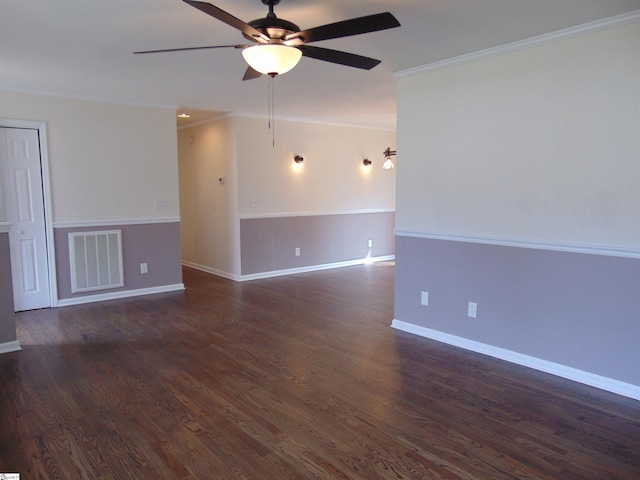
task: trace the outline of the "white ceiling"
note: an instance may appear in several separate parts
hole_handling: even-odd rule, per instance
[[[267,117],[267,77],[241,82],[246,66],[238,49],[220,49],[133,56],[132,51],[223,44],[246,43],[240,32],[178,0],[0,0],[0,89],[118,102],[167,106],[192,110],[196,119],[214,112],[233,112]],[[275,79],[275,108],[277,117],[394,129],[396,106],[395,83],[392,73],[640,9],[639,0],[283,0],[274,10],[279,17],[291,21],[304,29],[355,17],[390,11],[403,25],[399,28],[313,44],[381,59],[382,63],[370,71],[366,71],[305,58],[294,70]],[[216,6],[247,22],[266,15],[267,7],[258,0],[212,0]]]

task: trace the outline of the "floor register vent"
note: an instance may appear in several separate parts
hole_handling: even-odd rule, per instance
[[[69,244],[72,293],[114,288],[124,286],[123,275],[122,248],[121,230],[68,233]]]

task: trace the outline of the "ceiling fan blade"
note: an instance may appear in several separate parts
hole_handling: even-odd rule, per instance
[[[266,35],[239,19],[219,8],[209,3],[192,0],[182,0],[186,3],[215,18],[243,32],[244,34],[256,39],[256,41],[260,40],[267,43],[269,39]]]
[[[329,62],[362,69],[369,70],[378,65],[381,61],[379,60],[350,53],[329,49],[304,45],[296,47],[301,50],[303,55],[312,58]]]
[[[261,76],[262,74],[251,67],[249,66],[245,72],[245,73],[242,79],[243,81],[257,78]]]
[[[333,23],[290,34],[285,40],[300,38],[304,43],[308,43],[331,39],[344,37],[372,32],[398,27],[401,25],[396,18],[389,12],[376,14]]]
[[[216,46],[210,46],[192,47],[180,48],[166,49],[143,51],[137,51],[132,53],[136,54],[140,54],[159,53],[179,51],[198,50],[206,49],[229,48],[235,48],[239,49],[248,47],[248,45],[218,45]]]

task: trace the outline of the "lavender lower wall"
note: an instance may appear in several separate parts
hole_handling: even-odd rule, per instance
[[[0,344],[17,341],[16,332],[11,271],[11,265],[8,233],[4,233],[0,232]]]
[[[613,256],[483,244],[478,243],[398,236],[396,240],[396,273],[395,318],[400,321],[511,351],[634,385],[640,386],[640,259]],[[467,317],[468,301],[478,303],[477,318]],[[429,306],[421,305],[421,291],[429,291]]]
[[[57,274],[58,299],[61,300],[107,293],[121,292],[131,290],[147,289],[182,284],[180,244],[180,222],[169,222],[167,223],[151,223],[128,225],[90,226],[63,228],[54,228],[54,234]],[[101,230],[122,230],[122,238],[124,281],[124,287],[118,288],[79,293],[71,293],[71,275],[69,259],[68,233]],[[140,274],[140,263],[148,263],[148,274]]]
[[[395,212],[364,213],[241,219],[240,224],[241,246],[241,274],[246,275],[331,264],[368,258],[391,256],[395,254],[395,240],[393,232],[395,223]],[[300,248],[300,256],[295,256],[295,248]],[[368,239],[373,241],[372,247],[368,248]]]

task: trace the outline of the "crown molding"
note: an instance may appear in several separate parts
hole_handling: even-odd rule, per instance
[[[160,104],[140,102],[127,100],[96,96],[82,95],[32,89],[0,84],[0,92],[13,93],[31,95],[42,96],[72,100],[101,103],[126,106],[143,107],[176,110],[180,107],[176,105],[168,104]]]
[[[618,27],[640,21],[640,9],[628,13],[572,27],[514,42],[438,61],[428,64],[399,71],[393,73],[394,78],[398,79],[435,71],[480,60],[511,53],[535,47],[592,33],[606,29]]]

